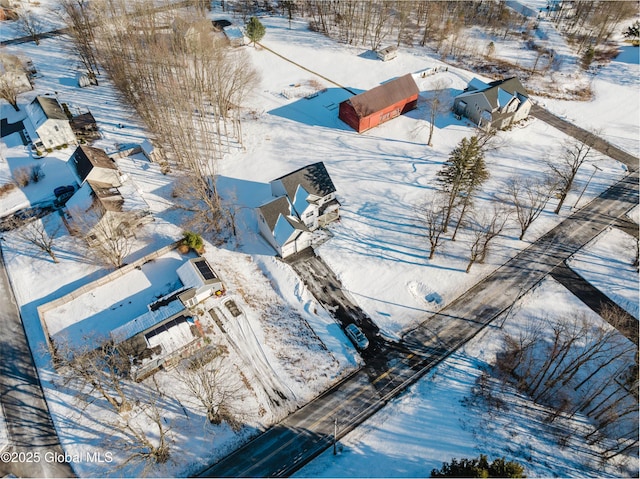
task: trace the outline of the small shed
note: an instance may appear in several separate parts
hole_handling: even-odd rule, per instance
[[[416,108],[419,94],[419,89],[410,73],[341,102],[339,108],[339,118],[360,133]]]
[[[382,49],[376,51],[376,55],[380,60],[385,61],[391,60],[397,57],[397,50],[398,52],[397,46],[392,45]]]

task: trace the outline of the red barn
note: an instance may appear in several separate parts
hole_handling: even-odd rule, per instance
[[[339,118],[360,133],[416,108],[419,90],[411,74],[408,74],[341,102],[339,108]]]

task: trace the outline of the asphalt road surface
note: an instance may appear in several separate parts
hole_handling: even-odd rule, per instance
[[[4,263],[0,260],[0,396],[9,438],[9,447],[0,454],[0,477],[9,474],[19,477],[75,477],[71,467],[66,463],[46,404],[21,321],[4,267]]]
[[[555,268],[638,203],[638,171],[626,177],[559,225],[465,293],[440,312],[426,320],[403,337],[401,348],[385,347],[384,342],[377,343],[381,349],[377,360],[386,362],[387,370],[383,372],[376,366],[367,366],[237,451],[201,473],[202,477],[257,477],[290,475],[332,444],[334,420],[339,419],[338,439],[381,408],[385,403],[474,336],[512,306],[517,299],[543,279]],[[322,302],[332,303],[332,297]]]

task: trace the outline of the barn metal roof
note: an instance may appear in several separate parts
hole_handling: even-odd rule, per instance
[[[354,96],[347,100],[353,107],[359,117],[363,118],[370,115],[409,97],[419,94],[419,90],[411,74],[407,74],[403,76],[390,81],[358,95]]]

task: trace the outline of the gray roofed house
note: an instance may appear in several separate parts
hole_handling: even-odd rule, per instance
[[[44,148],[53,148],[65,145],[76,144],[77,140],[71,127],[69,119],[61,106],[55,98],[43,96],[37,96],[26,108],[28,119],[39,138]]]
[[[311,246],[311,232],[339,218],[339,203],[335,197],[336,189],[323,163],[319,162],[301,168],[278,178],[270,182],[272,193],[276,198],[257,208],[260,232],[283,258]]]
[[[527,117],[531,108],[532,103],[525,88],[517,78],[513,77],[507,79],[486,83],[474,78],[469,84],[466,90],[455,98],[453,108],[454,112],[471,120],[481,128],[486,129],[491,128],[502,129]]]
[[[297,187],[302,186],[308,193],[319,197],[323,197],[336,191],[335,187],[329,175],[323,162],[318,162],[301,168],[271,181],[272,193],[276,196],[285,194],[290,198],[294,198]]]

